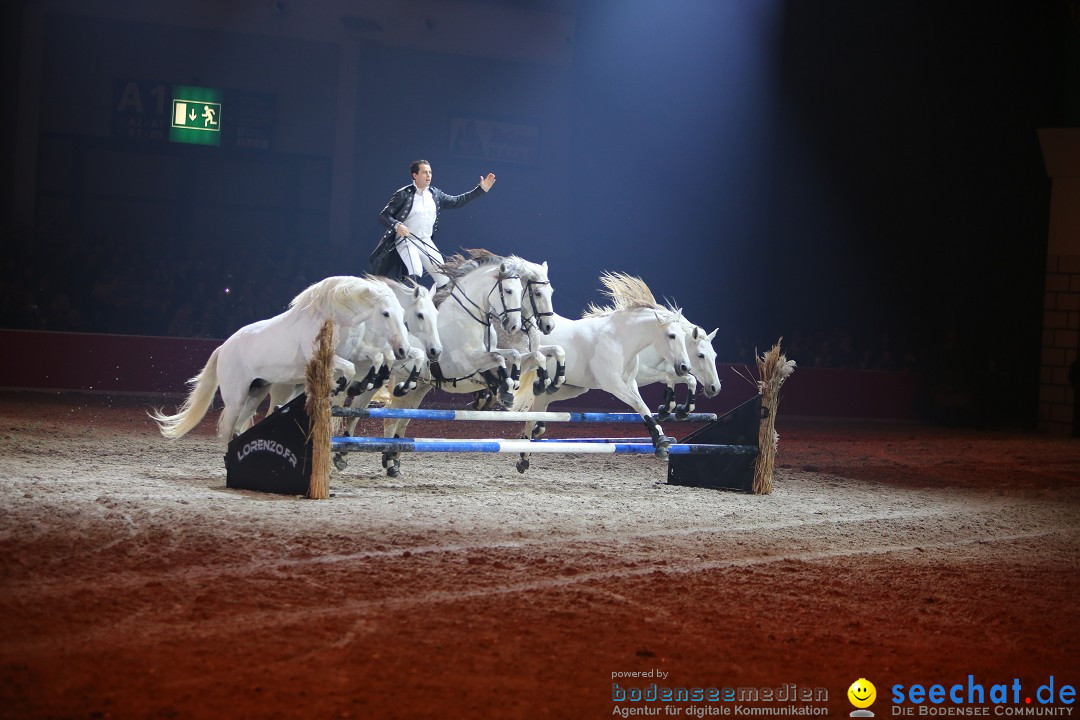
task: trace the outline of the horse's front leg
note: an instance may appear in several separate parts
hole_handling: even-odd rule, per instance
[[[600,388],[610,393],[637,411],[641,416],[646,428],[649,432],[654,446],[655,455],[660,458],[668,458],[671,439],[666,436],[661,426],[653,416],[651,411],[641,396],[636,380],[623,378],[622,376],[610,375],[605,378],[598,375],[600,382]]]
[[[347,383],[339,382],[339,393],[342,389],[346,390],[347,398],[351,399],[362,393],[366,392],[375,388],[376,376],[379,367],[364,359],[358,359],[356,363],[357,370],[353,380]]]
[[[388,380],[392,371],[392,366],[395,361],[395,355],[393,349],[385,345],[370,353],[371,360],[377,369],[373,381],[373,389],[381,388]]]
[[[675,406],[675,416],[677,420],[684,420],[696,409],[696,403],[697,381],[691,374],[687,374],[683,379],[687,386],[687,394],[685,403]],[[674,387],[672,390],[674,395]]]
[[[397,397],[401,397],[416,388],[421,372],[425,365],[424,352],[418,348],[411,347],[405,360],[394,365],[391,377],[400,377],[402,373],[408,376],[394,386],[393,395]]]
[[[544,433],[546,426],[545,422],[531,421],[526,421],[522,438],[529,440],[534,440]],[[546,396],[541,395],[529,399],[528,404],[524,409],[530,411],[541,412],[545,412],[550,401]],[[518,472],[524,474],[530,465],[530,453],[526,452],[519,453],[519,458],[515,465]]]
[[[347,382],[352,380],[356,372],[356,368],[353,362],[335,354],[333,357],[332,372],[334,377],[344,377]]]
[[[566,377],[566,357],[564,349],[558,345],[547,345],[540,348],[547,358],[549,363],[551,358],[554,358],[556,362],[556,368],[546,389],[550,394],[555,392],[564,385]]]
[[[350,386],[350,393],[347,399],[350,408],[366,408],[377,391],[374,387],[364,390],[359,389],[359,382],[353,382]],[[360,418],[356,416],[349,416],[344,424],[343,435],[347,437],[355,435]],[[338,452],[333,457],[333,463],[339,471],[345,470],[347,466],[346,453]],[[373,366],[368,372],[372,378],[376,370]],[[344,404],[344,400],[339,400],[336,404]]]
[[[304,384],[288,383],[273,383],[269,388],[270,403],[266,413],[266,417],[270,415],[279,407],[287,403],[301,393],[304,389]]]
[[[386,345],[375,345],[364,343],[357,347],[353,356],[358,368],[362,368],[365,372],[361,379],[351,384],[349,388],[350,397],[378,388],[389,374],[389,370],[384,368],[389,358],[393,358],[393,350]]]
[[[393,400],[392,407],[399,408],[413,409],[418,408],[424,397],[435,386],[428,382],[420,382],[414,392]],[[384,424],[384,437],[391,438],[398,438],[403,437],[409,423],[409,419],[385,419]],[[398,477],[400,473],[401,452],[383,452],[382,457],[382,466],[386,469],[387,477]]]
[[[542,348],[535,351],[523,353],[521,361],[520,371],[523,376],[530,371],[535,371],[536,379],[533,383],[533,394],[537,395],[545,391],[551,381],[547,370],[548,362],[548,356],[543,352]]]
[[[588,388],[563,385],[559,390],[553,393],[547,393],[533,397],[529,409],[534,412],[546,412],[551,402],[577,397],[587,392]],[[523,437],[532,441],[543,435],[546,430],[546,423],[542,421],[530,421],[525,422]],[[519,459],[516,464],[516,469],[523,474],[530,466],[530,453],[524,452],[519,454]]]
[[[657,409],[657,415],[662,420],[668,419],[673,411],[675,411],[677,406],[675,389],[673,380],[666,380],[663,400]]]
[[[504,382],[501,388],[504,393],[511,393],[520,387],[520,380],[522,364],[522,353],[516,349],[508,348],[506,349],[497,349],[493,351],[502,355],[504,361],[504,365],[507,369],[505,377],[500,373],[500,379]]]
[[[482,374],[488,371],[493,371],[499,383],[501,393],[508,394],[517,388],[520,375],[521,353],[513,349],[496,349],[489,351],[478,350],[469,352],[464,355],[460,364]]]

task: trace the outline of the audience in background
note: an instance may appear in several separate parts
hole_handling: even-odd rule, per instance
[[[0,328],[213,338],[226,338],[241,326],[282,312],[291,298],[317,279],[340,273],[340,267],[353,267],[362,261],[308,252],[301,243],[285,254],[249,251],[243,243],[201,254],[188,245],[167,242],[151,245],[122,246],[101,235],[89,237],[39,238],[32,244],[6,237],[2,271],[8,280],[0,291]],[[811,331],[795,329],[783,336],[784,353],[804,367],[902,371],[922,370],[925,357],[888,333],[859,335],[846,327]],[[754,354],[766,351],[777,338],[750,338],[746,328],[722,327],[714,343],[720,362],[754,365]]]
[[[301,251],[299,246],[284,254],[251,252],[244,243],[202,254],[189,247],[167,242],[153,245],[119,246],[106,237],[73,237],[63,241],[43,236],[32,244],[6,237],[2,271],[7,279],[0,291],[0,327],[59,331],[225,338],[241,326],[283,312],[289,301],[313,281],[333,274],[352,263]]]

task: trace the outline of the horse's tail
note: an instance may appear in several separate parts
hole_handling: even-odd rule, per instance
[[[393,397],[388,383],[385,383],[378,388],[370,399],[369,404],[376,404],[388,407],[392,405]]]
[[[521,374],[520,380],[520,385],[513,393],[513,402],[510,409],[516,412],[525,412],[531,410],[535,400],[533,388],[533,384],[537,377],[536,369],[530,369]]]
[[[189,381],[192,389],[176,415],[165,415],[160,408],[148,413],[158,425],[161,433],[164,437],[172,439],[181,437],[197,426],[208,410],[214,398],[218,386],[217,371],[218,356],[221,348],[215,349],[201,372]]]

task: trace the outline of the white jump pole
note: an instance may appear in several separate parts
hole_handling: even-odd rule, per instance
[[[403,419],[418,420],[516,422],[582,422],[605,423],[642,423],[642,416],[636,413],[580,412],[539,412],[495,411],[388,408],[358,408],[336,407],[331,410],[333,416],[384,419]],[[661,421],[665,423],[676,421],[681,422],[712,422],[718,418],[714,413],[691,413],[685,419],[679,420],[673,415]]]

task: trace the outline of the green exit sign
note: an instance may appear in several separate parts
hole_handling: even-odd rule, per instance
[[[214,145],[220,145],[221,129],[221,91],[217,89],[192,86],[174,85],[172,89],[172,108],[170,133],[169,137],[172,142]]]

